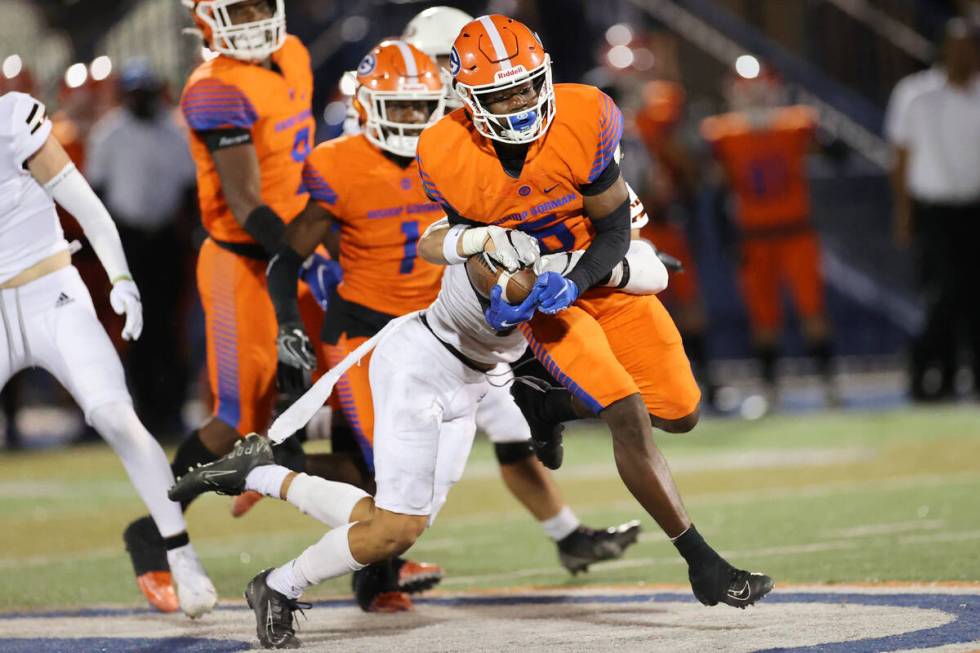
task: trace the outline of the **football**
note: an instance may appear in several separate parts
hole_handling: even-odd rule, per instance
[[[465,263],[467,275],[473,288],[484,298],[489,298],[490,292],[494,285],[500,284],[503,289],[503,299],[511,304],[519,304],[527,297],[535,283],[537,276],[531,268],[523,268],[513,273],[507,272],[502,266],[491,263],[483,253],[470,256]]]

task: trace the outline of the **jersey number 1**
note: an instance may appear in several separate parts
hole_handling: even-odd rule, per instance
[[[401,227],[401,231],[406,237],[403,249],[403,257],[400,264],[400,274],[410,274],[414,269],[414,265],[417,254],[417,242],[420,236],[419,231],[419,220],[402,221]]]

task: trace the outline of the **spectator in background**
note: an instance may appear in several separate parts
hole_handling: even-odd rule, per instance
[[[889,136],[896,148],[893,178],[895,197],[895,237],[900,248],[915,243],[926,313],[924,326],[912,343],[910,393],[915,400],[947,399],[954,394],[959,348],[965,328],[966,341],[972,348],[975,387],[980,387],[980,303],[975,299],[980,282],[980,255],[976,252],[980,237],[980,60],[976,31],[963,19],[954,19],[947,27],[943,50],[945,75],[941,83],[920,91],[900,112]],[[934,382],[928,371],[938,366],[940,372]]]
[[[180,416],[186,388],[186,370],[179,344],[182,331],[181,292],[189,249],[187,230],[179,219],[193,202],[194,167],[189,155],[184,131],[174,120],[172,111],[162,97],[163,83],[144,61],[134,60],[124,66],[119,79],[121,106],[109,113],[95,125],[89,138],[86,174],[117,221],[124,248],[131,262],[134,279],[148,299],[144,307],[144,330],[142,339],[132,344],[127,360],[137,407],[152,432],[161,433],[182,431]]]
[[[828,405],[839,402],[832,374],[832,351],[820,264],[820,244],[810,219],[809,181],[806,176],[805,157],[813,145],[817,118],[808,106],[784,106],[784,88],[775,73],[764,67],[753,75],[735,77],[727,90],[733,112],[707,118],[702,125],[702,134],[712,147],[734,196],[737,249],[743,297],[747,307],[755,351],[766,386],[770,408],[777,402],[776,366],[782,332],[782,288],[789,291],[799,314],[808,355],[813,358],[824,381]]]

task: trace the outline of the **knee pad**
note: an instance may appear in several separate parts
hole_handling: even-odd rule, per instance
[[[517,463],[532,456],[533,452],[529,441],[520,441],[522,442],[494,443],[494,450],[499,464],[504,465]]]

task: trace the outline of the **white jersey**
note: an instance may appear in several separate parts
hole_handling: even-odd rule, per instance
[[[426,320],[436,337],[455,348],[465,356],[477,362],[493,365],[500,363],[511,363],[520,358],[527,345],[525,338],[517,329],[502,335],[492,330],[485,320],[483,306],[469,280],[464,264],[446,266],[438,298],[425,311]]]
[[[29,95],[17,92],[11,92],[0,96],[0,284],[38,262],[62,250],[68,250],[52,199],[24,166],[26,160],[40,149],[51,133],[52,125],[47,118],[44,105]]]

